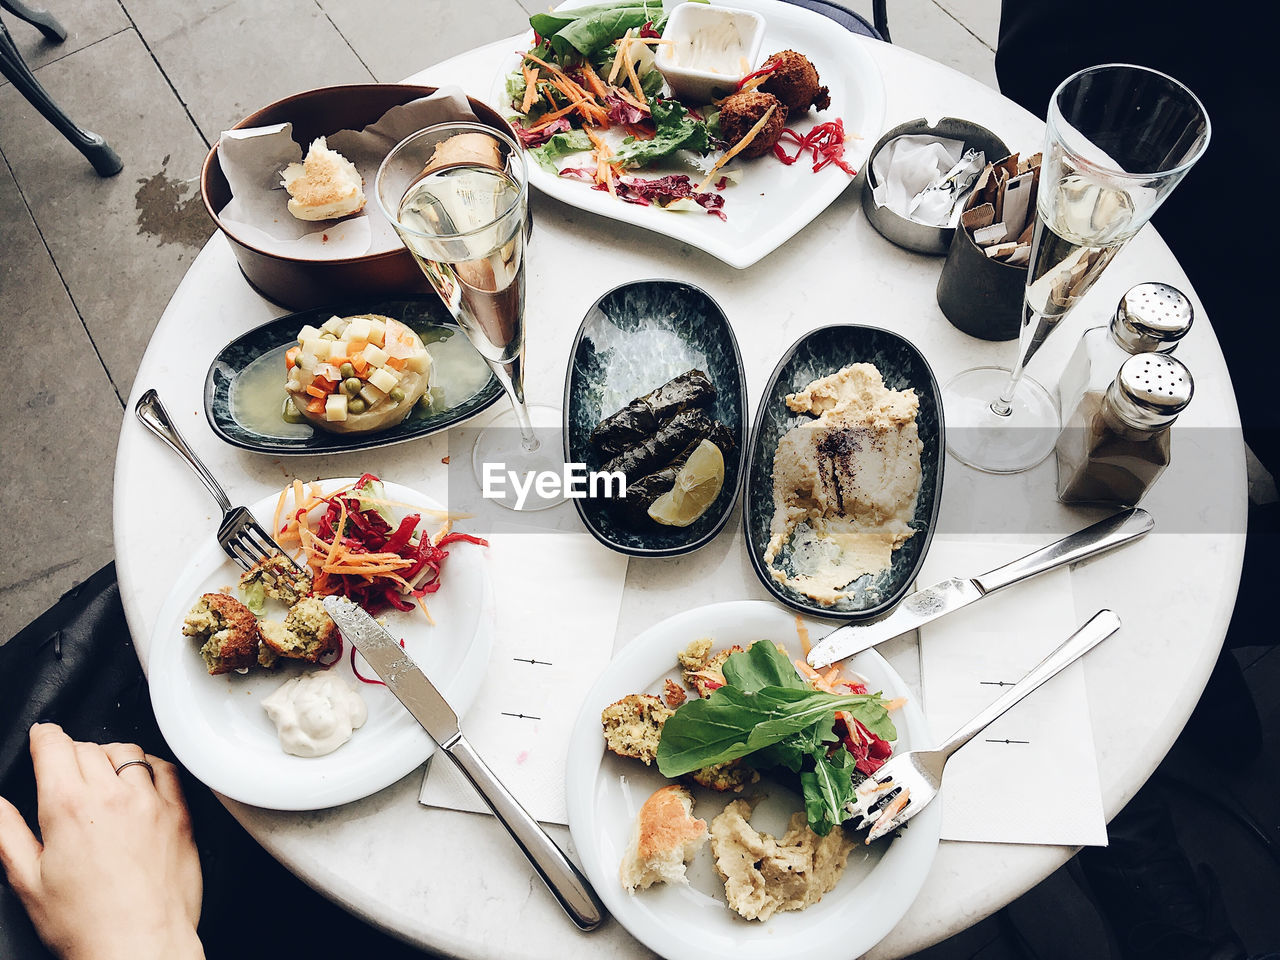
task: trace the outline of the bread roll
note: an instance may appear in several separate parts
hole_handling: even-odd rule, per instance
[[[423,171],[424,175],[440,168],[465,165],[483,166],[499,170],[503,170],[503,161],[498,141],[488,135],[477,133],[465,133],[452,136],[436,145],[432,156]]]
[[[316,221],[340,218],[360,212],[364,207],[366,200],[363,191],[363,180],[354,164],[339,153],[328,148],[324,136],[313,141],[302,164],[292,162],[281,173],[281,183],[289,193],[288,210],[295,218],[306,221]]]
[[[708,838],[706,822],[692,816],[693,799],[686,788],[674,784],[659,789],[646,800],[639,811],[628,847],[623,857],[619,873],[621,884],[633,894],[637,888],[647,888],[656,882],[687,883],[686,863]]]

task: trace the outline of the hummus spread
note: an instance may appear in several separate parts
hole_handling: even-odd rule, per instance
[[[870,363],[855,363],[809,384],[804,390],[785,398],[791,411],[816,415],[816,419],[795,426],[780,439],[773,464],[774,512],[764,559],[774,578],[827,607],[845,597],[845,588],[862,576],[888,568],[894,552],[916,532],[907,523],[913,518],[921,479],[920,453],[922,446],[915,423],[919,402],[914,390],[896,391],[886,388],[880,372]],[[773,565],[779,553],[790,542],[791,575]]]
[[[717,870],[724,881],[729,905],[744,918],[766,920],[777,912],[803,909],[817,902],[837,884],[846,866],[848,857],[854,846],[837,825],[826,837],[820,837],[808,827],[804,813],[792,814],[786,833],[780,838],[757,832],[750,826],[751,805],[745,800],[734,800],[712,821],[711,844]]]

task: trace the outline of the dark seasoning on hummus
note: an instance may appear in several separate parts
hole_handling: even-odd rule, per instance
[[[916,532],[908,525],[914,515],[921,481],[920,442],[916,422],[919,403],[915,390],[889,390],[875,365],[857,362],[808,384],[802,391],[786,396],[789,409],[816,417],[792,427],[779,442],[773,464],[774,511],[764,560],[775,580],[828,607],[840,601],[860,578],[889,568],[893,553]],[[789,544],[790,574],[776,563]]]

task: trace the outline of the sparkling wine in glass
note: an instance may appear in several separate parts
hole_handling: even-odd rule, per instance
[[[527,405],[524,393],[525,314],[525,269],[527,174],[523,152],[510,137],[484,124],[459,122],[436,125],[410,135],[388,154],[377,174],[376,192],[381,208],[447,308],[493,372],[511,401],[511,410],[493,419],[477,438],[471,457],[479,483],[486,462],[519,472],[561,470],[562,459],[554,444],[540,444],[535,427],[555,427],[560,421],[558,410]],[[520,509],[539,509],[554,505],[559,500],[529,498]]]
[[[1176,80],[1148,68],[1114,64],[1088,68],[1063,81],[1050,100],[1017,363],[1012,370],[985,366],[964,371],[951,380],[943,390],[948,451],[959,460],[989,473],[1016,473],[1037,465],[1052,451],[1060,426],[1056,402],[1043,386],[1023,374],[1027,363],[1127,242],[1141,228],[1203,152],[1209,141],[1209,119],[1198,99]]]

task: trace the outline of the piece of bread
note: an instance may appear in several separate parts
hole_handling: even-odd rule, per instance
[[[600,715],[607,748],[620,756],[638,759],[649,765],[655,760],[663,724],[674,713],[656,696],[641,694],[631,694],[605,708]]]
[[[488,135],[477,133],[464,133],[452,136],[436,145],[432,156],[424,168],[423,175],[438,169],[455,166],[484,166],[499,170],[504,169],[498,141]]]
[[[620,882],[630,892],[648,887],[655,883],[687,883],[686,864],[708,839],[707,823],[692,816],[693,799],[686,788],[673,784],[659,789],[646,800],[638,813],[627,849],[623,856],[619,871]]]
[[[295,218],[306,221],[316,221],[340,218],[360,212],[364,207],[366,200],[363,190],[363,179],[353,163],[337,152],[328,148],[324,136],[313,141],[302,163],[291,163],[281,173],[281,184],[289,192],[288,210]]]
[[[182,633],[202,642],[200,654],[212,676],[250,667],[258,660],[258,622],[252,612],[235,598],[221,593],[208,593],[201,596],[183,621]]]

